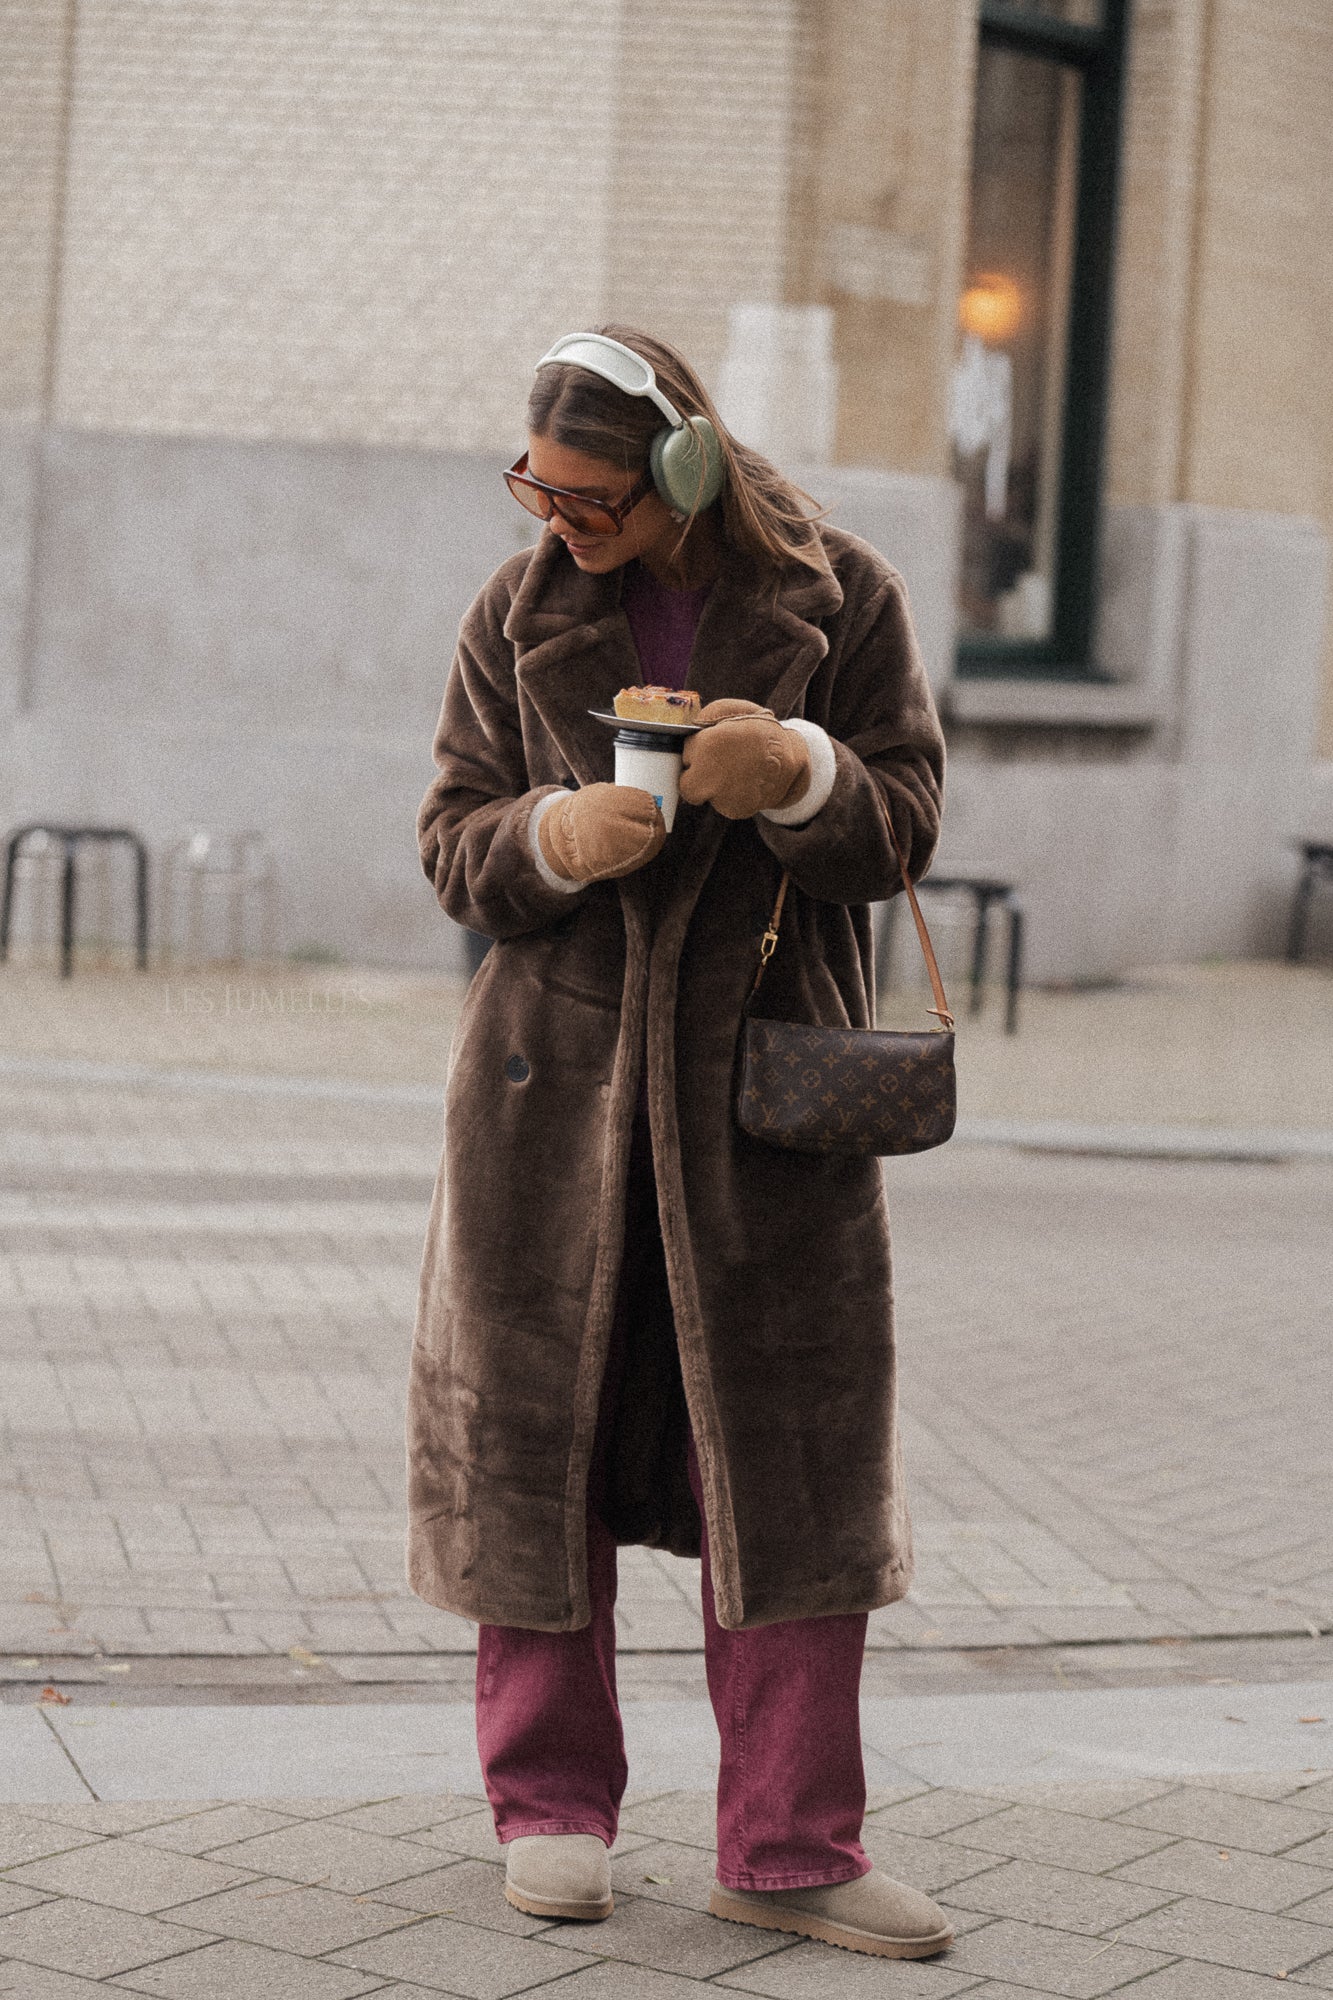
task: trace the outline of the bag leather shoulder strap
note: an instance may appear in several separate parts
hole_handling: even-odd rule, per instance
[[[954,1029],[954,1018],[949,1009],[937,961],[893,821],[885,792],[872,777],[891,843],[896,856],[926,965],[935,1004],[926,1011],[936,1015],[946,1030]],[[767,928],[760,945],[760,961],[749,997],[751,1003],[757,994],[769,961],[777,947],[780,922],[790,879],[789,871],[784,871]]]

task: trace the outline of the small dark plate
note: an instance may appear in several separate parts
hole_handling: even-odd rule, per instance
[[[677,724],[635,719],[618,716],[614,712],[590,710],[589,715],[615,728],[660,735],[669,738],[681,738],[697,733],[704,725],[696,723]]]

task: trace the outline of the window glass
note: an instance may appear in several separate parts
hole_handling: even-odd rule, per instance
[[[963,491],[962,629],[964,636],[1043,641],[1051,635],[1081,89],[1078,72],[1054,62],[983,44],[978,65],[968,246],[950,409],[955,474]]]

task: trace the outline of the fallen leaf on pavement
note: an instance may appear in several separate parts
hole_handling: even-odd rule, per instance
[[[72,1697],[49,1684],[42,1688],[39,1697],[39,1702],[44,1704],[67,1705],[71,1702]]]

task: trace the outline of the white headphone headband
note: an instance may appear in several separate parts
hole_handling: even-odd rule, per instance
[[[683,427],[685,420],[657,385],[654,370],[644,358],[625,345],[605,335],[581,332],[560,337],[536,365],[536,369],[558,362],[576,366],[600,376],[628,395],[649,398],[675,430]]]

